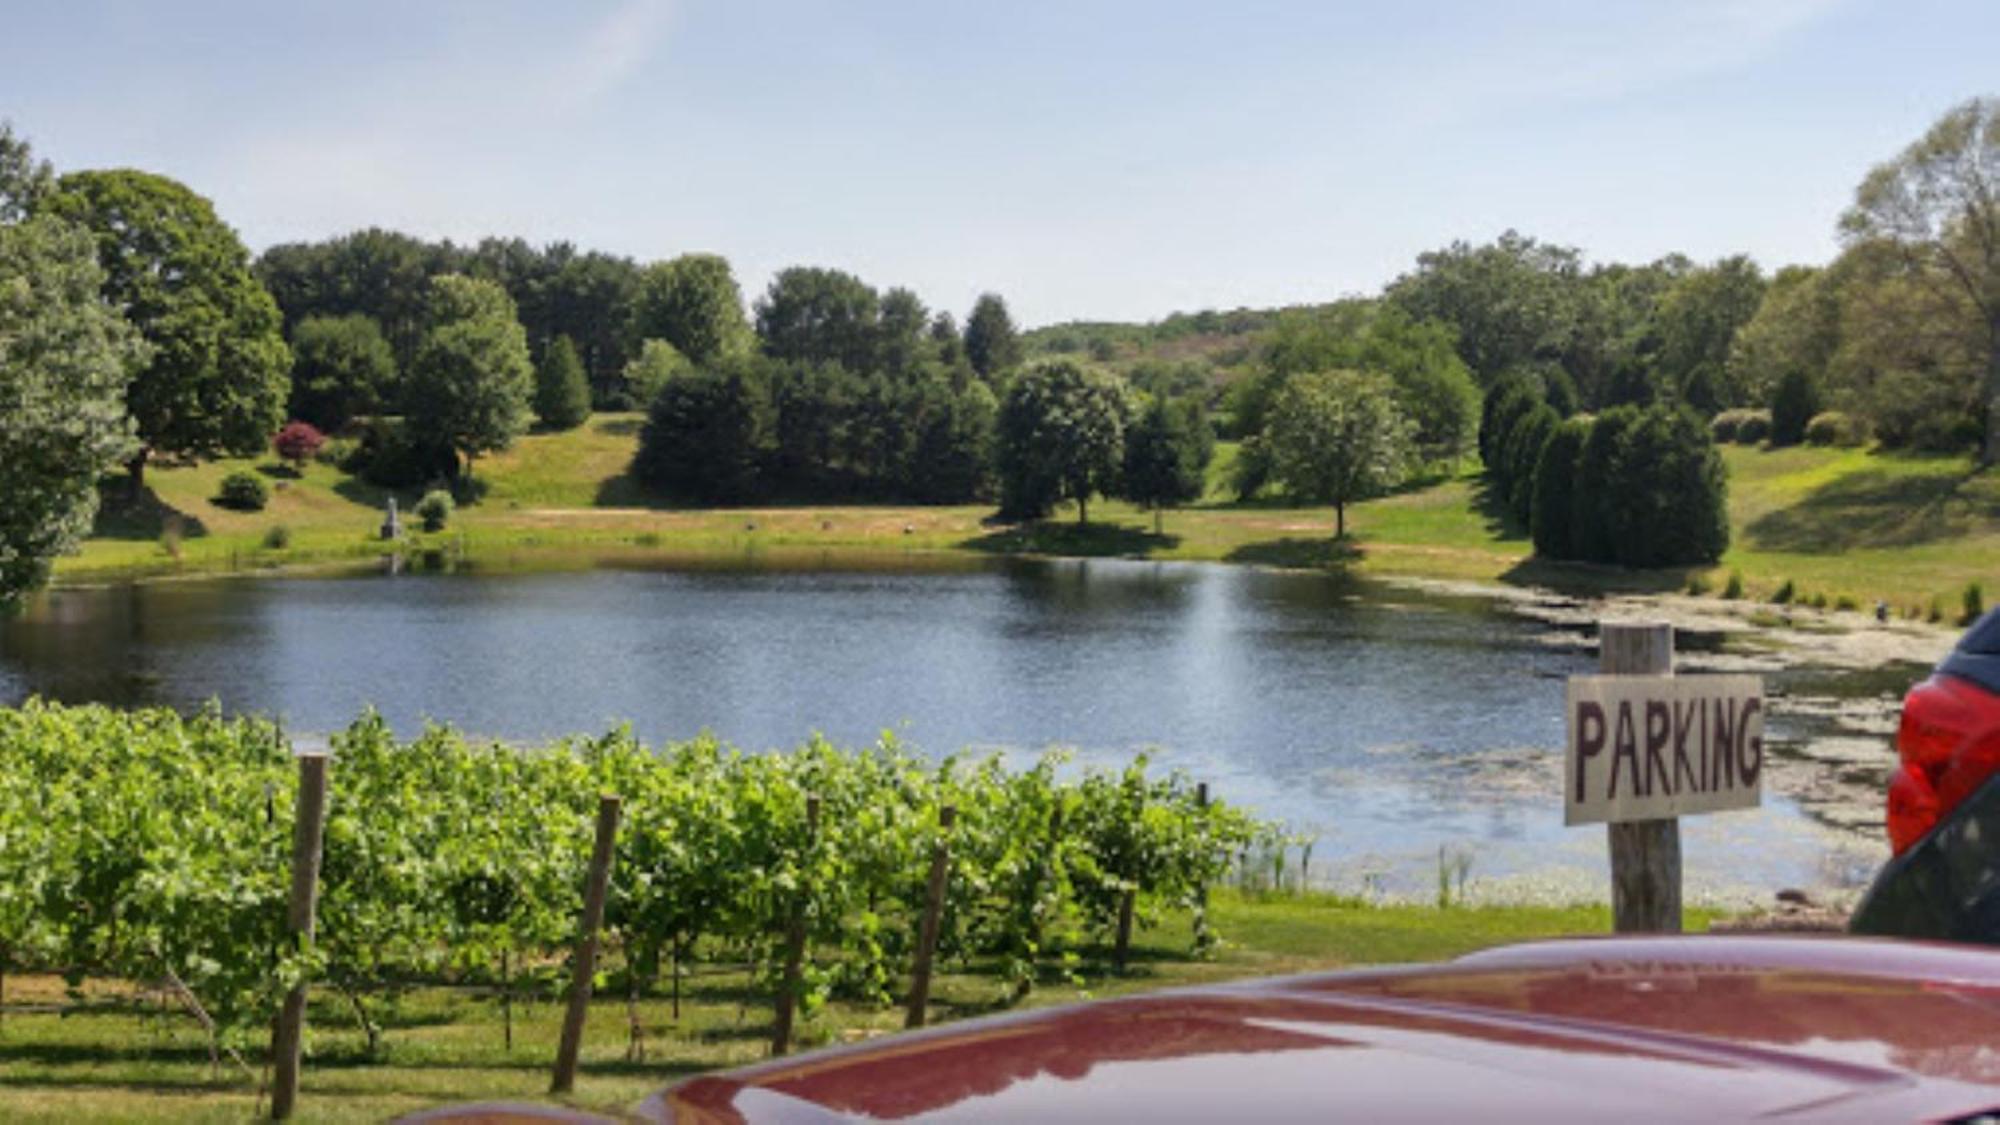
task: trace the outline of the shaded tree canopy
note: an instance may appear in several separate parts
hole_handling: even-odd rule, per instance
[[[1190,399],[1169,399],[1157,396],[1135,417],[1126,433],[1121,492],[1125,498],[1155,511],[1157,529],[1160,509],[1199,500],[1206,486],[1206,471],[1214,450],[1214,434],[1198,402]]]
[[[765,378],[755,359],[738,356],[711,368],[697,369],[666,383],[651,403],[633,465],[634,474],[646,485],[679,496],[708,503],[741,501],[755,495],[771,438],[771,406]]]
[[[142,446],[130,463],[136,488],[149,451],[200,457],[259,453],[283,419],[289,388],[290,351],[280,333],[279,308],[250,270],[247,251],[204,198],[174,180],[148,173],[118,170],[67,173],[42,205],[48,213],[91,230],[105,277],[103,293],[151,345],[149,360],[133,376],[125,397]]]

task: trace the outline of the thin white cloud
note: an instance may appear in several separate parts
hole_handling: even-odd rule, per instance
[[[1647,90],[1749,65],[1852,0],[1682,0],[1672,3],[1627,4],[1580,0],[1545,6],[1529,21],[1510,17],[1507,41],[1479,43],[1477,57],[1469,60],[1443,88],[1457,91],[1476,90],[1488,109],[1494,97],[1534,100],[1600,98]]]
[[[572,106],[582,106],[598,99],[638,72],[655,54],[667,30],[673,13],[669,0],[627,0],[592,27],[570,54],[557,96]]]

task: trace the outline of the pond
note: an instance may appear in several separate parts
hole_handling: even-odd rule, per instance
[[[1563,677],[1594,668],[1594,655],[1488,598],[1431,593],[1342,576],[1203,564],[907,555],[874,560],[757,558],[672,564],[626,559],[552,572],[487,565],[423,572],[225,578],[52,590],[0,627],[0,702],[28,697],[191,708],[215,698],[226,710],[268,712],[300,732],[337,730],[372,705],[406,734],[432,719],[484,736],[527,741],[627,724],[651,742],[710,732],[748,750],[793,746],[816,730],[843,746],[869,743],[886,731],[931,756],[966,750],[1022,755],[1068,746],[1081,763],[1121,764],[1141,750],[1311,838],[1314,879],[1340,889],[1425,895],[1454,855],[1469,855],[1474,889],[1506,897],[1604,897],[1604,829],[1562,827],[1559,765]],[[1760,810],[1689,819],[1684,830],[1691,897],[1764,897],[1777,886],[1834,887],[1863,879],[1882,853],[1868,833],[1829,826],[1777,791]],[[1816,697],[1891,697],[1906,677],[1796,673]],[[1781,744],[1813,738],[1835,706],[1775,712],[1770,737]]]

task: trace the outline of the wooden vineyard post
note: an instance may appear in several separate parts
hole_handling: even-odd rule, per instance
[[[801,986],[801,971],[806,938],[806,910],[811,891],[810,881],[802,879],[791,907],[787,933],[784,973],[779,994],[776,998],[772,1048],[773,1056],[781,1056],[789,1052],[797,995]],[[807,826],[806,851],[810,853],[816,839],[821,799],[816,794],[807,797]]]
[[[1115,971],[1121,975],[1126,971],[1135,902],[1135,891],[1127,888],[1120,897],[1114,956]]]
[[[925,1025],[932,972],[949,872],[949,836],[956,817],[955,805],[947,804],[940,809],[938,838],[934,848],[928,884],[926,906],[922,919],[913,968],[913,977],[906,1019],[906,1028],[919,1028]]]
[[[327,754],[303,754],[297,758],[299,771],[288,917],[288,928],[297,949],[309,948],[314,935],[318,877],[320,872],[327,791]],[[274,1120],[284,1120],[293,1114],[298,1094],[307,988],[302,980],[285,995],[273,1036],[274,1082],[270,1114]]]
[[[1665,818],[1608,823],[1614,928],[1618,933],[1680,932],[1682,928],[1682,862],[1678,818]],[[1671,675],[1673,671],[1673,630],[1669,624],[1600,624],[1600,671],[1607,675]]]
[[[572,984],[551,1085],[551,1093],[564,1094],[573,1091],[582,1037],[591,998],[598,944],[598,932],[602,924],[621,808],[621,798],[613,794],[600,795],[594,847],[586,881],[584,908],[574,959]]]
[[[1208,902],[1208,889],[1205,883],[1196,888],[1196,906],[1193,923],[1195,940],[1198,946],[1203,946],[1208,930],[1207,916]],[[1196,805],[1201,816],[1204,833],[1207,827],[1206,813],[1209,805],[1209,787],[1207,782],[1198,782],[1196,790]]]

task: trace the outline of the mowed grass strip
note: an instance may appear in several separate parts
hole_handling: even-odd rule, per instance
[[[205,1038],[192,1018],[154,993],[120,982],[90,982],[81,1006],[69,1000],[58,977],[9,975],[0,1038],[0,1119],[10,1122],[107,1121],[242,1122],[257,1110],[263,1060],[251,1056],[249,1075],[230,1059],[211,1072]],[[1190,917],[1174,913],[1138,935],[1128,975],[1111,978],[1101,950],[1085,951],[1086,991],[1051,975],[1026,1000],[1031,1007],[1193,984],[1372,964],[1443,959],[1505,942],[1610,930],[1605,907],[1371,905],[1321,895],[1247,895],[1224,888],[1212,893],[1213,921],[1226,943],[1210,960],[1189,960]],[[512,1049],[505,1047],[502,1010],[496,988],[416,988],[394,1001],[371,996],[369,1013],[385,1027],[379,1053],[371,1057],[350,1006],[330,990],[316,990],[309,1015],[309,1048],[298,1121],[375,1121],[437,1105],[492,1099],[547,1101],[546,1090],[563,1011],[553,997],[515,998]],[[739,970],[703,965],[684,983],[680,1018],[662,989],[636,1003],[645,1057],[633,1057],[630,1013],[617,976],[622,966],[614,953],[605,960],[612,979],[591,1007],[576,1095],[565,1103],[616,1114],[680,1076],[761,1060],[768,1048],[770,998]],[[803,1023],[800,1034],[808,1046],[892,1034],[903,1026],[901,1008],[831,1003]],[[933,1023],[1007,1010],[1006,992],[995,977],[946,972],[934,983]],[[1706,928],[1710,915],[1691,910],[1688,928]]]

